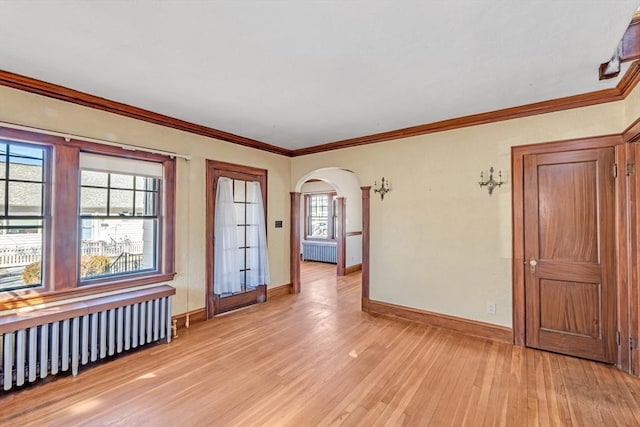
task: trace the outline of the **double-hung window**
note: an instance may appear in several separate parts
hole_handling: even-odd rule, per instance
[[[80,281],[87,281],[93,279],[154,271],[158,270],[159,224],[158,210],[159,211],[162,165],[157,163],[84,153],[80,153],[80,226],[82,230],[80,250]]]
[[[335,231],[337,228],[337,211],[336,200],[334,199],[335,193],[312,193],[305,195],[306,211],[305,226],[307,239],[335,239]]]
[[[43,147],[26,143],[0,139],[0,292],[19,289],[40,287],[43,283],[42,258],[45,236],[46,213],[48,206],[47,192],[49,151]]]
[[[175,159],[159,154],[142,152],[30,132],[0,127],[0,310],[59,299],[171,280],[174,275],[175,187]]]

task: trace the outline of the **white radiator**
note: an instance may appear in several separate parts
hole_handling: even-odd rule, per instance
[[[154,299],[126,304],[118,307],[100,310],[99,304],[75,304],[81,307],[68,311],[71,317],[11,331],[5,331],[0,337],[0,353],[2,357],[0,368],[0,384],[5,391],[61,372],[71,371],[73,375],[77,375],[79,366],[88,364],[162,339],[171,340],[171,296],[164,296]],[[78,312],[86,314],[73,314]]]
[[[303,254],[303,260],[308,261],[315,261],[337,264],[337,246],[336,242],[310,241],[302,241]]]

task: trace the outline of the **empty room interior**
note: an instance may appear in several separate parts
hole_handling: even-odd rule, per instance
[[[229,426],[404,425],[409,426],[640,425],[640,0],[442,1],[159,1],[0,0],[0,426]]]

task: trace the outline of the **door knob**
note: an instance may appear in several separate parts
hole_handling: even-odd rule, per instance
[[[536,269],[537,262],[536,260],[532,258],[529,262],[531,271],[533,273],[535,273],[535,269]]]

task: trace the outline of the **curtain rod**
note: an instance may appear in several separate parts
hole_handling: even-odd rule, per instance
[[[43,129],[39,128],[26,126],[5,122],[0,122],[0,126],[14,129],[41,133],[53,136],[61,137],[68,141],[71,139],[75,139],[105,145],[112,146],[131,151],[139,151],[162,155],[170,157],[175,157],[184,159],[188,161],[191,161],[191,156],[161,150],[157,150],[149,148],[114,142],[93,138]]]

